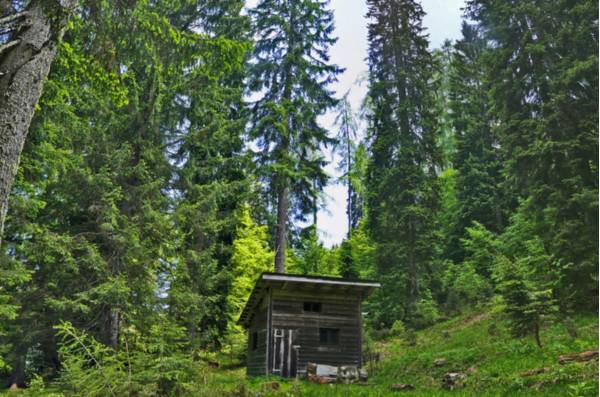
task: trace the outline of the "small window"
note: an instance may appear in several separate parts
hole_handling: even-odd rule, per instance
[[[320,345],[334,346],[339,344],[339,329],[327,328],[319,328],[319,335]]]
[[[258,349],[258,334],[257,332],[253,332],[252,335],[251,345],[251,349],[254,351]]]
[[[307,312],[321,312],[321,303],[315,302],[304,302],[304,311]]]

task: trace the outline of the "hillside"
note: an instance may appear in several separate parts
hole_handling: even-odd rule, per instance
[[[303,381],[290,381],[273,378],[257,378],[244,381],[244,369],[228,370],[212,369],[206,377],[202,395],[261,396],[382,396],[391,395],[424,396],[450,395],[457,396],[528,396],[532,395],[555,396],[597,396],[598,384],[598,361],[558,365],[558,359],[560,355],[598,348],[598,318],[594,315],[574,317],[578,336],[572,339],[563,323],[542,330],[543,349],[539,349],[532,338],[518,339],[511,338],[505,321],[499,313],[481,312],[457,317],[417,333],[417,345],[409,346],[398,337],[376,343],[376,349],[382,353],[381,362],[371,368],[368,385],[316,385]],[[445,373],[454,371],[468,373],[464,388],[450,391],[441,388],[441,381]],[[405,383],[415,386],[413,391],[390,392],[390,384]],[[265,392],[270,382],[275,380],[281,384],[280,390],[275,392]],[[525,372],[544,368],[544,373],[523,377]],[[432,363],[439,358],[447,358],[447,363],[439,368]]]

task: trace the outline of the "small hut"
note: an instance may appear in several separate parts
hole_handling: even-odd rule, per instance
[[[379,283],[373,281],[345,279],[341,278],[273,273],[263,273],[257,281],[238,322],[248,330],[247,373],[252,376],[273,374],[291,378],[306,372],[308,362],[335,366],[350,365],[360,367],[362,363],[362,323],[361,302],[375,288],[380,287]]]

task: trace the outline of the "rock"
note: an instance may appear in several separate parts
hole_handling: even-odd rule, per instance
[[[359,380],[359,374],[357,366],[339,366],[337,373],[337,379],[339,383],[343,383],[348,384],[353,383]]]
[[[390,386],[390,390],[393,391],[407,391],[414,390],[414,386],[410,384],[405,384],[399,383],[401,384],[393,384]]]
[[[439,359],[435,359],[433,363],[434,363],[434,366],[439,367],[443,366],[447,363],[447,359],[443,358],[437,358]]]
[[[311,382],[319,384],[329,384],[336,383],[336,379],[335,377],[325,376],[313,375],[315,374],[309,374],[307,379]]]
[[[576,362],[589,361],[593,359],[598,359],[599,354],[598,350],[583,351],[585,352],[563,355],[559,356],[558,363],[562,365],[571,362]]]
[[[465,386],[466,375],[462,373],[455,372],[445,373],[442,383],[442,387],[451,390],[462,388]]]
[[[270,382],[263,383],[261,387],[262,391],[266,392],[277,391],[280,389],[280,383],[276,381],[270,381]]]
[[[362,368],[360,368],[359,371],[359,380],[362,382],[367,382],[368,380],[368,374],[366,369]]]

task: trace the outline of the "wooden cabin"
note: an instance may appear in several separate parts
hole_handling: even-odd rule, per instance
[[[251,376],[275,374],[286,377],[294,377],[298,374],[305,374],[308,362],[335,366],[350,365],[360,367],[362,363],[362,323],[361,302],[375,288],[380,286],[378,282],[328,277],[271,273],[263,273],[257,281],[238,322],[248,330],[247,367],[247,374]]]

